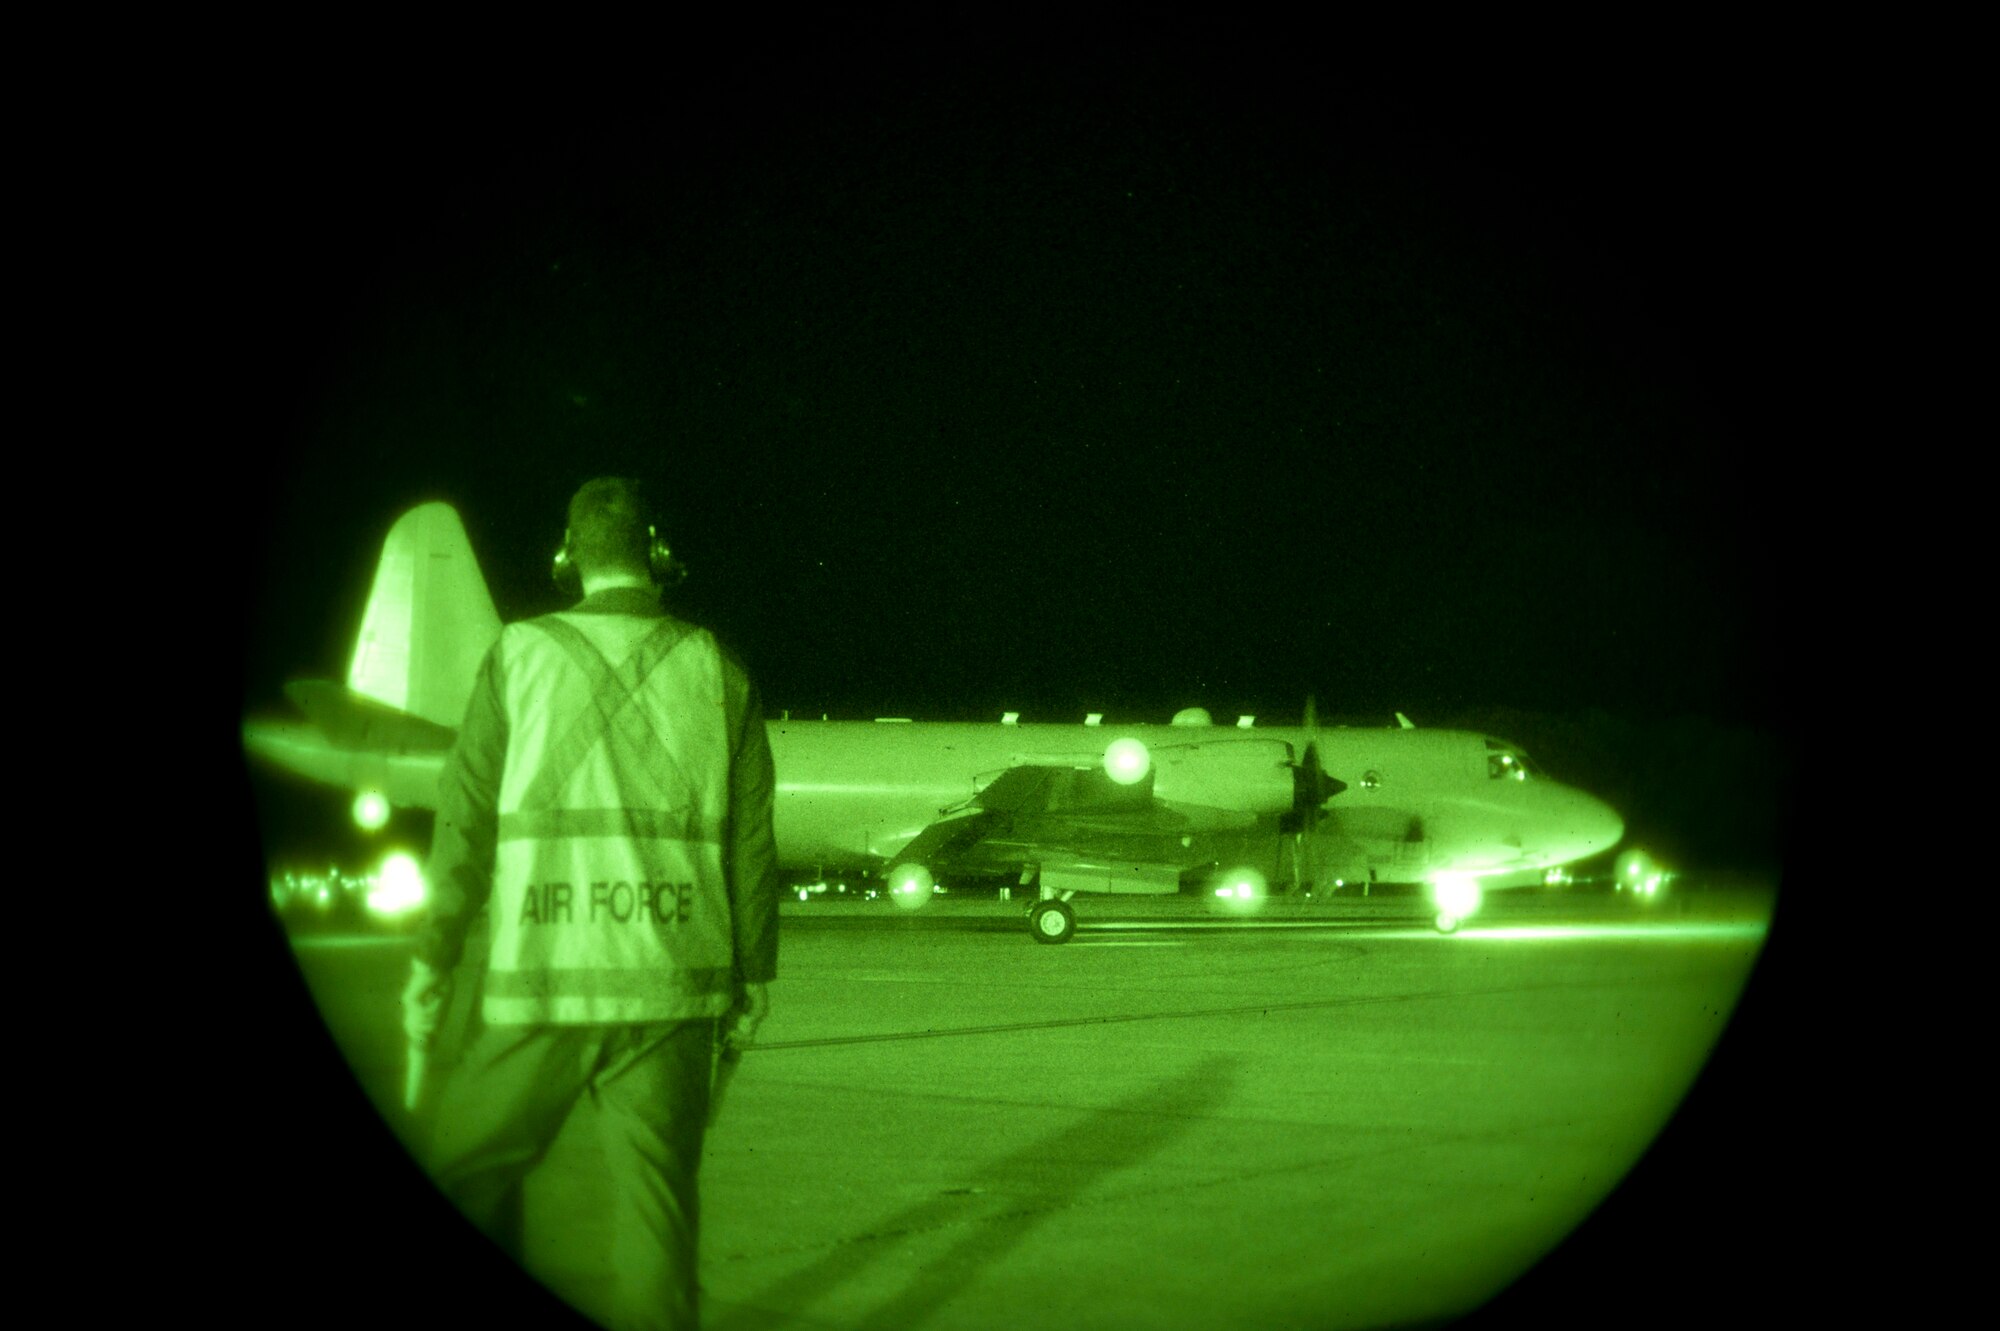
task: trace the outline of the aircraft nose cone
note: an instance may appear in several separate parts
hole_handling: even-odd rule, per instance
[[[1547,806],[1551,819],[1551,846],[1562,863],[1582,859],[1614,846],[1622,839],[1625,830],[1623,819],[1615,809],[1587,792],[1564,786],[1554,789],[1552,802]]]
[[[1624,821],[1617,811],[1602,801],[1586,794],[1579,797],[1583,807],[1579,821],[1583,828],[1588,849],[1584,853],[1589,854],[1612,847],[1622,839],[1625,829]]]

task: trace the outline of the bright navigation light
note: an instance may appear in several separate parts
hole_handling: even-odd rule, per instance
[[[1439,874],[1433,882],[1433,896],[1438,909],[1442,912],[1463,919],[1477,910],[1482,898],[1481,890],[1476,879],[1458,874]]]
[[[1236,910],[1242,910],[1245,904],[1256,902],[1266,895],[1267,884],[1263,875],[1254,868],[1242,867],[1229,873],[1215,890],[1216,896],[1231,904]]]
[[[373,832],[381,829],[387,822],[390,810],[386,797],[378,790],[369,789],[358,793],[352,807],[354,821],[365,830]]]
[[[1104,761],[1105,770],[1114,782],[1123,785],[1131,785],[1143,779],[1150,769],[1150,755],[1142,741],[1128,737],[1113,741],[1106,750]]]
[[[395,916],[404,914],[422,905],[426,898],[426,888],[421,868],[412,856],[404,852],[396,852],[386,857],[367,889],[366,904],[371,913],[381,916]]]
[[[906,909],[915,909],[927,903],[934,893],[935,879],[926,867],[920,864],[907,863],[896,867],[888,879],[889,892],[895,904]]]

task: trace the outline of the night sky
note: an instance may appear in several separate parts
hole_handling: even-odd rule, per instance
[[[771,714],[941,718],[1162,720],[1189,704],[1288,721],[1315,695],[1323,716],[1363,724],[1461,724],[1504,711],[1783,729],[1782,509],[1754,371],[1771,317],[1758,273],[1771,239],[1740,132],[1719,115],[1696,122],[1644,97],[1528,109],[1384,99],[1249,59],[1206,64],[1134,58],[1108,64],[942,64],[924,71],[722,64],[637,115],[378,118],[303,131],[255,192],[246,389],[268,458],[243,694],[250,709],[283,714],[286,678],[343,676],[382,535],[409,505],[444,498],[460,510],[503,619],[559,608],[547,571],[569,493],[592,474],[639,474],[661,498],[666,534],[694,572],[673,606],[716,631],[753,670]]]

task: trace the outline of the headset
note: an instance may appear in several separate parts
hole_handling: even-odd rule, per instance
[[[687,567],[674,556],[667,542],[659,535],[656,523],[647,524],[649,572],[655,584],[663,590],[676,586],[687,577]],[[581,594],[581,576],[574,563],[571,551],[571,532],[566,527],[563,542],[553,557],[551,576],[558,588],[571,595]]]

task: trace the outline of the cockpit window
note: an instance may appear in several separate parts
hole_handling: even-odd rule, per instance
[[[1489,738],[1485,740],[1489,779],[1511,779],[1524,781],[1542,774],[1526,754],[1510,744]]]

